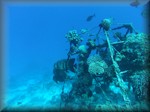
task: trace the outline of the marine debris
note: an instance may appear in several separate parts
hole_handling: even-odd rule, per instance
[[[149,58],[149,36],[146,34],[137,32],[132,24],[123,24],[114,28],[111,27],[112,21],[110,18],[107,18],[102,20],[98,27],[99,29],[95,35],[91,36],[88,35],[86,44],[83,44],[83,40],[82,35],[89,33],[90,30],[82,29],[80,33],[76,30],[72,30],[68,32],[65,36],[69,43],[70,47],[67,56],[63,61],[59,61],[54,64],[54,81],[58,82],[63,82],[62,90],[61,94],[60,110],[84,110],[97,111],[101,110],[112,111],[129,111],[134,110],[138,111],[143,110],[149,110],[149,103],[150,99],[148,97],[149,85],[149,81],[150,77],[148,69],[150,67]],[[72,86],[69,92],[64,91],[65,86],[64,85],[67,82],[71,82]],[[69,73],[66,71],[72,71],[75,75],[75,77],[69,78]],[[70,61],[75,59],[72,64]],[[97,42],[102,39],[102,42]],[[142,107],[141,104],[146,104]],[[102,37],[103,34],[103,39],[98,37]],[[121,29],[124,32],[120,32]],[[125,32],[125,34],[122,33]]]

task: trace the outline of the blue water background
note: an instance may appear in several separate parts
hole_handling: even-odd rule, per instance
[[[31,78],[35,78],[40,79],[44,76],[49,80],[51,80],[53,75],[53,64],[57,61],[61,59],[67,58],[67,53],[69,49],[69,44],[65,38],[65,34],[70,30],[75,29],[78,31],[83,28],[91,29],[96,26],[100,23],[102,19],[107,18],[114,17],[114,26],[118,23],[132,23],[135,28],[140,32],[145,32],[144,19],[141,15],[142,9],[143,11],[143,6],[139,6],[138,8],[132,7],[129,5],[122,5],[124,4],[116,5],[111,5],[107,6],[103,5],[80,5],[64,4],[44,5],[37,4],[39,5],[29,4],[13,4],[5,4],[4,10],[4,14],[5,38],[5,68],[6,82],[7,88],[14,88],[17,86],[24,84]],[[86,21],[86,18],[90,15],[94,14],[94,12],[96,16],[89,22]],[[92,32],[97,32],[99,28],[97,28]]]

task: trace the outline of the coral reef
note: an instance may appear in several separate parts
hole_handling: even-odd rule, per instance
[[[148,99],[148,95],[149,89],[148,91],[149,83],[150,76],[148,72],[149,71],[142,70],[140,71],[138,71],[134,72],[132,76],[130,76],[133,88],[133,90],[135,94],[136,99],[140,101],[140,100],[144,100]]]
[[[148,95],[148,89],[150,77],[147,68],[150,65],[148,61],[149,53],[150,55],[149,48],[149,35],[142,33],[138,33],[132,25],[133,24],[124,24],[115,28],[111,28],[112,20],[111,18],[107,19],[103,19],[99,25],[99,30],[95,35],[93,39],[88,35],[86,44],[82,44],[83,39],[80,36],[90,32],[90,30],[85,29],[81,29],[81,33],[77,33],[77,30],[72,30],[67,33],[66,37],[70,44],[70,50],[68,51],[68,55],[67,60],[71,60],[71,57],[76,57],[76,67],[72,64],[70,68],[77,68],[74,72],[75,76],[70,82],[72,86],[69,92],[64,92],[64,89],[62,89],[61,99],[62,99],[63,106],[60,106],[60,109],[64,109],[75,110],[87,110],[100,111],[98,110],[107,111],[118,111],[145,110],[149,109],[143,105],[138,105],[137,102],[141,104],[141,102],[149,102]],[[124,33],[116,31],[123,28],[127,30],[125,34]],[[104,35],[103,39],[103,43],[99,43],[101,32],[103,36]],[[109,35],[113,29],[115,35]],[[70,81],[67,79],[63,79],[65,83]],[[113,42],[111,38],[115,38]],[[100,32],[102,28],[104,31]],[[59,73],[55,73],[56,75]]]
[[[143,68],[148,66],[148,64],[149,58],[148,58],[150,53],[149,50],[149,37],[145,34],[142,33],[138,34],[131,34],[127,36],[125,41],[123,45],[123,48],[120,53],[126,57],[122,59],[120,63],[121,63],[120,65],[128,67],[125,69],[129,69],[132,68],[132,70],[135,69],[143,69]]]

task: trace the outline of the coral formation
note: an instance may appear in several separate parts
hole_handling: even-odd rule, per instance
[[[64,106],[59,108],[64,108],[66,107],[72,110],[86,110],[90,109],[95,111],[99,110],[114,111],[123,111],[135,109],[140,110],[140,109],[147,110],[147,108],[141,107],[136,107],[138,102],[149,101],[148,96],[148,89],[150,76],[148,75],[147,68],[150,64],[148,63],[149,51],[149,36],[143,33],[139,33],[133,28],[132,24],[123,24],[115,28],[111,28],[112,19],[103,19],[99,25],[99,29],[94,38],[88,37],[86,44],[81,44],[83,40],[81,37],[81,34],[83,35],[91,31],[86,29],[81,29],[81,33],[78,34],[76,30],[72,30],[67,33],[66,36],[70,44],[70,51],[69,49],[67,60],[69,60],[73,57],[77,57],[75,62],[76,62],[75,66],[70,64],[71,68],[76,68],[75,72],[76,77],[69,82],[73,85],[70,91],[65,93],[63,88],[62,90],[61,99]],[[103,39],[103,43],[99,43],[100,38],[99,37],[101,29],[103,29],[103,33],[104,37]],[[115,31],[123,28],[128,31],[124,34],[121,32]],[[115,35],[110,35],[110,33],[113,29]],[[68,79],[63,79],[65,84]],[[115,42],[111,38],[115,37]],[[55,73],[55,75],[62,75],[61,74]]]
[[[108,68],[108,66],[105,62],[104,59],[103,61],[99,55],[93,55],[91,56],[87,59],[88,68],[88,72],[92,75],[96,75],[97,76],[103,74],[105,71],[106,73],[106,69]]]
[[[88,52],[85,45],[80,45],[78,49],[79,49],[79,53],[84,54],[86,54]]]
[[[128,67],[131,67],[131,65],[133,70],[133,68],[137,69],[137,67],[140,69],[144,67],[146,67],[148,61],[149,53],[150,55],[149,48],[149,37],[145,34],[142,33],[138,34],[132,34],[128,35],[125,42],[123,46],[123,49],[121,50],[121,54],[125,55],[126,58],[123,59],[125,65],[124,66],[128,65]]]
[[[149,72],[144,70],[140,70],[142,71],[138,71],[134,72],[132,76],[130,76],[131,82],[132,82],[133,90],[135,94],[136,99],[140,101],[140,100],[144,100],[148,99],[148,94],[149,90],[148,89],[149,85],[149,81],[150,77]]]
[[[104,73],[104,68],[102,67],[100,62],[94,62],[96,63],[92,63],[89,65],[88,72],[92,75],[94,75],[99,76],[99,75]]]
[[[93,63],[98,61],[99,62],[103,60],[101,59],[100,55],[95,54],[95,55],[90,56],[87,61],[88,66],[90,63]]]

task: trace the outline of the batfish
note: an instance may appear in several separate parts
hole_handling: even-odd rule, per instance
[[[76,65],[74,64],[75,60],[75,58],[74,58],[67,60],[68,59],[64,59],[60,60],[55,63],[54,62],[53,71],[54,74],[53,79],[56,83],[59,82],[64,82],[67,77],[67,74],[68,70],[73,71],[71,72],[75,72],[75,69]]]

